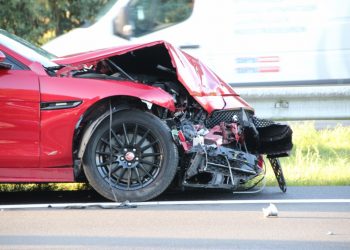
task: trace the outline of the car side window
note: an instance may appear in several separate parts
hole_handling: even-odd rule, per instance
[[[2,52],[6,55],[6,57],[4,61],[4,63],[11,64],[12,66],[11,70],[28,70],[29,68],[17,60],[6,53]]]
[[[170,1],[166,0],[132,0],[128,6],[127,11],[128,18],[133,31],[133,36],[138,37],[182,22],[189,18],[192,13],[193,9],[193,4],[194,0],[174,0]]]

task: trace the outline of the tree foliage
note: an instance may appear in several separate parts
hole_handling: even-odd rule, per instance
[[[40,45],[44,43],[49,39],[64,33],[74,28],[93,21],[97,12],[111,0],[0,0],[0,28],[4,29],[36,44]]]

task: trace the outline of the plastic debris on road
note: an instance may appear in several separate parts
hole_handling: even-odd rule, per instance
[[[274,204],[270,203],[270,205],[266,208],[264,208],[262,209],[265,217],[276,217],[278,216],[278,212],[277,208]]]

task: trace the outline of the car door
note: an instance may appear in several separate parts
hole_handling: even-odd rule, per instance
[[[1,59],[0,66],[0,168],[9,168],[24,167],[29,168],[38,167],[40,151],[39,153],[40,110],[39,106],[40,102],[39,83],[38,76],[22,63],[3,51],[0,46]],[[6,67],[11,64],[11,68]]]

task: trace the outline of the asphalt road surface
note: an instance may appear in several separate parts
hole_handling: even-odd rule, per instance
[[[247,195],[226,193],[215,191],[201,191],[173,192],[165,194],[150,203],[140,203],[137,207],[129,206],[117,206],[113,209],[102,209],[97,206],[70,206],[65,208],[55,208],[55,204],[63,205],[67,202],[107,202],[93,192],[58,192],[30,194],[20,193],[14,194],[0,193],[0,249],[114,249],[350,249],[350,186],[348,187],[290,187],[286,194],[281,193],[277,187],[267,188],[261,193]],[[270,202],[274,203],[278,210],[277,216],[265,218],[262,209],[268,207]],[[35,208],[27,209],[5,206],[16,204],[25,205],[29,203],[37,203],[44,207],[50,203],[52,208]]]

